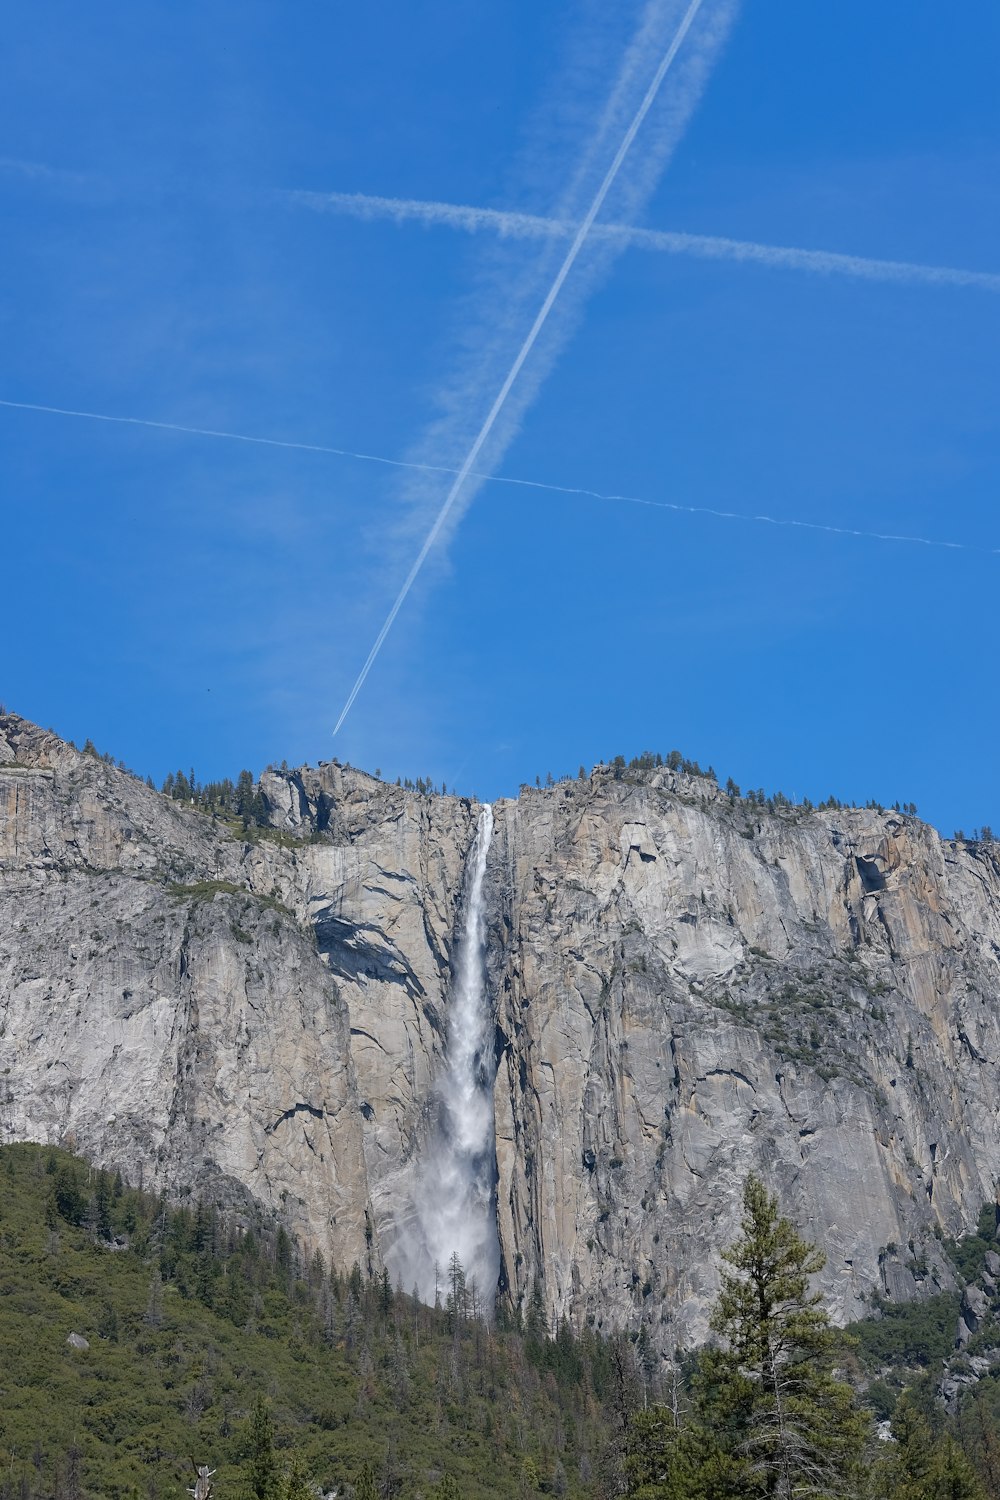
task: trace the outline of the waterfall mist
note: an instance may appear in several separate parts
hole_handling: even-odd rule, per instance
[[[480,1307],[490,1314],[499,1277],[500,1257],[495,1205],[494,1060],[494,1024],[486,989],[485,958],[486,921],[483,892],[487,858],[493,831],[493,808],[483,806],[467,869],[463,929],[457,946],[455,971],[450,995],[445,1066],[437,1088],[438,1122],[418,1171],[408,1234],[390,1257],[408,1287],[415,1284],[422,1299],[431,1304],[438,1289],[444,1297],[450,1258],[457,1252],[470,1289],[474,1281]]]

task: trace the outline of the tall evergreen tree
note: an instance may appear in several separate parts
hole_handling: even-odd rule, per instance
[[[928,1421],[908,1394],[904,1394],[896,1405],[891,1424],[893,1441],[874,1468],[871,1489],[874,1500],[986,1500],[986,1493],[969,1460],[949,1433],[936,1438]]]
[[[868,1416],[857,1409],[851,1388],[833,1374],[838,1341],[818,1294],[809,1292],[809,1280],[824,1265],[824,1253],[802,1239],[757,1177],[751,1176],[745,1185],[741,1239],[723,1252],[722,1288],[709,1325],[719,1341],[699,1357],[692,1417],[682,1424],[676,1412],[664,1406],[636,1413],[629,1424],[625,1465],[628,1495],[634,1500],[829,1500],[860,1492],[860,1455],[871,1425]]]
[[[463,1320],[465,1310],[467,1285],[466,1274],[456,1249],[452,1254],[449,1263],[448,1272],[449,1290],[447,1300],[447,1308],[453,1328],[457,1328]]]
[[[920,1500],[959,1500],[987,1500],[986,1492],[975,1471],[971,1462],[951,1434],[946,1434],[936,1445],[932,1460],[930,1483]]]
[[[358,1480],[354,1487],[355,1500],[379,1500],[378,1490],[375,1479],[374,1472],[370,1464],[365,1464],[362,1469]]]
[[[703,1361],[702,1411],[729,1448],[739,1495],[781,1500],[802,1496],[830,1497],[850,1494],[855,1485],[862,1448],[871,1422],[857,1407],[850,1386],[833,1376],[838,1341],[818,1293],[809,1292],[809,1280],[826,1264],[824,1252],[802,1239],[789,1219],[779,1214],[776,1200],[753,1174],[744,1187],[742,1237],[722,1254],[727,1266],[710,1326],[723,1343]]]
[[[248,770],[242,770],[239,775],[235,790],[235,809],[237,814],[241,819],[244,829],[249,828],[254,816],[254,783],[252,773]]]
[[[253,1500],[280,1500],[281,1488],[274,1449],[273,1430],[270,1414],[263,1397],[257,1397],[248,1419],[247,1441],[248,1463],[248,1488]]]
[[[283,1478],[280,1492],[281,1500],[316,1500],[317,1491],[308,1481],[305,1470],[300,1459],[296,1455],[293,1459],[290,1467]]]
[[[659,1405],[642,1408],[633,1413],[629,1425],[624,1456],[625,1492],[630,1500],[731,1500],[745,1492],[739,1486],[739,1466],[705,1415],[695,1416],[681,1425],[671,1407]]]

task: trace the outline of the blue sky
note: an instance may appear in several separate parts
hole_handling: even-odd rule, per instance
[[[676,747],[742,782],[802,795],[913,800],[943,830],[999,822],[997,655],[1000,292],[989,287],[895,281],[588,244],[486,457],[491,472],[673,504],[965,544],[957,550],[742,521],[486,483],[425,566],[336,741],[330,731],[449,482],[356,460],[0,407],[6,624],[0,695],[10,707],[160,777],[179,763],[208,778],[275,760],[339,759],[492,797],[610,755]],[[458,468],[566,248],[566,242],[316,210],[289,195],[345,193],[470,205],[578,220],[683,6],[577,3],[319,5],[112,3],[90,8],[57,1],[10,11],[0,112],[0,398],[309,443]],[[727,18],[720,0],[706,1],[601,216],[658,229],[1000,274],[1000,13],[992,0],[905,8],[747,0]],[[650,33],[602,135],[605,105],[643,20]]]

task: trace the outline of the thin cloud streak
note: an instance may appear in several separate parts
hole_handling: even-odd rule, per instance
[[[1000,274],[741,240],[733,238],[638,228],[622,224],[593,224],[591,238],[652,251],[702,259],[762,264],[769,267],[898,284],[953,285],[1000,293]],[[429,226],[446,226],[472,234],[493,233],[504,239],[551,239],[571,236],[574,226],[557,218],[469,205],[351,193],[292,190],[279,194],[283,201],[306,208],[365,221],[419,222]]]
[[[909,534],[888,533],[791,518],[783,518],[598,491],[583,487],[559,485],[549,482],[472,470],[466,476],[482,483],[520,487],[566,496],[573,496],[739,522],[805,530],[858,539],[919,545],[930,548],[1000,556],[1000,549]],[[462,471],[453,467],[408,461],[332,446],[237,433],[154,420],[63,408],[0,398],[0,407],[146,428],[173,433],[328,455],[426,473],[457,475]]]
[[[31,181],[42,181],[58,185],[83,186],[91,186],[94,180],[90,175],[78,173],[60,168],[55,168],[40,162],[16,158],[0,157],[0,174],[9,175]]]
[[[336,723],[333,733],[339,732],[371,669],[398,614],[421,570],[502,410],[524,364],[533,349],[565,282],[618,175],[623,163],[702,4],[702,0],[691,1],[626,131],[544,300],[459,471],[377,636]]]

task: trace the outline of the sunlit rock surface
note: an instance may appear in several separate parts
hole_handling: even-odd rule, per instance
[[[783,1205],[829,1252],[824,1286],[839,1319],[858,1316],[873,1288],[901,1297],[932,1289],[935,1271],[947,1281],[933,1228],[952,1234],[972,1225],[1000,1170],[1000,866],[997,846],[955,847],[912,818],[858,811],[771,814],[718,792],[713,783],[660,771],[638,785],[599,772],[590,782],[525,794],[498,819],[495,949],[490,958],[507,1045],[496,1090],[502,1241],[515,1289],[523,1297],[539,1273],[554,1311],[615,1321],[647,1315],[668,1343],[701,1337],[716,1284],[714,1251],[734,1237],[741,1182],[755,1168],[777,1189]]]
[[[745,1172],[760,1170],[801,1225],[829,1251],[824,1286],[840,1319],[858,1314],[873,1288],[903,1298],[948,1282],[934,1234],[971,1228],[1000,1175],[1000,862],[997,845],[953,845],[913,818],[859,811],[768,813],[699,779],[664,771],[617,778],[607,770],[498,804],[486,878],[488,991],[497,1022],[496,1126],[503,1293],[523,1301],[538,1277],[550,1313],[606,1327],[646,1322],[661,1347],[700,1338],[717,1281],[716,1248],[733,1237]],[[251,840],[11,715],[0,719],[0,1131],[3,1137],[66,1142],[150,1185],[257,1198],[340,1263],[380,1267],[407,1233],[407,1186],[422,1145],[434,1135],[434,1084],[440,1073],[465,868],[480,809],[465,799],[409,793],[335,764],[261,777],[272,829]]]

